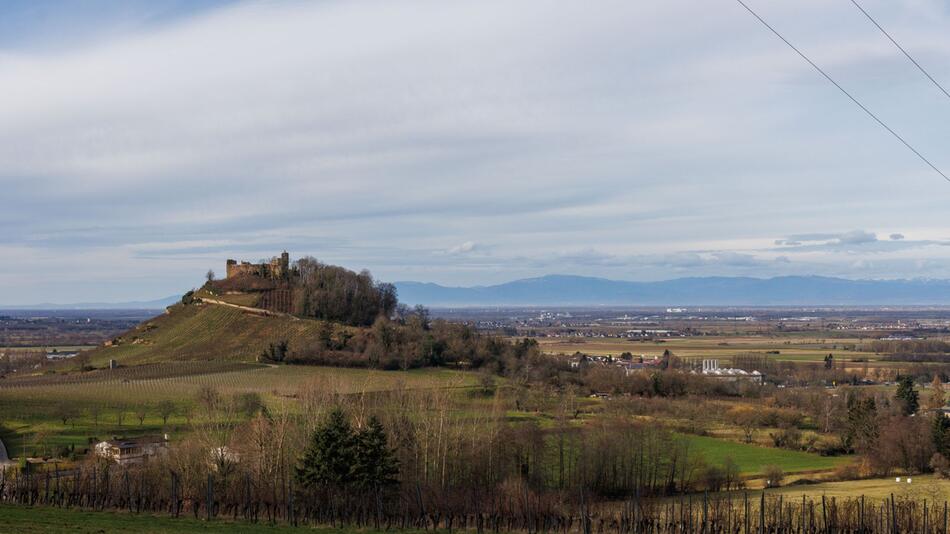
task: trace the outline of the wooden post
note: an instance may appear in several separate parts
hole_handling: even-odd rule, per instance
[[[764,534],[765,516],[765,492],[763,491],[760,498],[759,521],[759,529],[758,527],[759,534]]]
[[[865,502],[865,496],[862,494],[859,507],[859,532],[863,534],[864,528],[864,524]]]
[[[701,533],[705,534],[707,530],[708,506],[708,491],[704,491],[703,504]]]
[[[293,479],[292,476],[288,482],[289,487],[288,491],[289,511],[289,517],[291,525],[295,526],[296,528],[297,524],[295,511],[294,492]]]
[[[890,496],[890,526],[892,534],[898,534],[897,525],[896,510],[896,506],[893,493]]]
[[[801,517],[800,520],[800,531],[804,533],[805,531],[805,516],[806,498],[803,492],[802,497]]]
[[[745,530],[745,534],[751,534],[750,513],[750,507],[748,497],[748,492],[745,492],[744,497],[744,502],[745,512],[744,516]]]
[[[828,532],[828,526],[826,508],[826,499],[824,495],[822,495],[822,524],[823,532]]]
[[[214,504],[214,486],[213,475],[209,472],[207,482],[207,492],[206,496],[207,508],[207,520],[210,521],[212,520]]]
[[[942,532],[943,534],[947,534],[947,521],[948,517],[947,501],[944,502],[943,515],[943,521]]]

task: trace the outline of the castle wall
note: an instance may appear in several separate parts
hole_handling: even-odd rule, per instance
[[[254,264],[247,262],[243,262],[239,263],[232,259],[228,259],[226,263],[226,277],[231,278],[235,276],[248,275],[276,279],[286,278],[290,272],[289,253],[283,252],[280,257],[276,257],[265,263]]]

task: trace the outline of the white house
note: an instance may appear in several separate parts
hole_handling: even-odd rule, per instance
[[[115,438],[111,440],[99,442],[95,445],[94,449],[97,456],[113,461],[121,465],[134,464],[145,462],[150,457],[167,452],[168,434],[161,436],[145,436],[133,438]]]

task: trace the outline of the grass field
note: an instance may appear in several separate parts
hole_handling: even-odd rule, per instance
[[[275,340],[286,340],[293,347],[316,341],[320,321],[287,317],[262,316],[226,306],[207,304],[195,304],[187,306],[179,305],[171,307],[169,313],[155,317],[122,336],[116,346],[99,348],[92,351],[90,356],[94,364],[101,366],[113,358],[124,364],[134,364],[164,361],[203,360],[220,360],[252,362]]]
[[[834,497],[838,499],[853,498],[862,496],[874,500],[882,500],[893,495],[899,498],[912,498],[918,500],[926,499],[931,502],[940,502],[950,498],[950,480],[939,478],[934,475],[911,476],[911,483],[907,483],[908,477],[902,475],[899,482],[893,477],[802,485],[794,485],[767,490],[771,494],[782,494],[792,498],[801,499],[802,494],[809,498]]]
[[[361,532],[365,533],[374,532],[370,530],[295,527],[219,520],[209,522],[196,520],[191,518],[176,518],[147,515],[136,515],[114,512],[91,512],[53,508],[0,505],[0,529],[3,533],[30,534],[122,533],[174,534],[207,533],[229,533],[238,532],[251,534],[304,532],[331,533]]]
[[[699,453],[711,464],[721,465],[729,456],[735,461],[743,475],[753,475],[761,473],[765,466],[776,465],[787,473],[809,472],[829,470],[852,461],[850,457],[827,457],[805,452],[743,444],[705,436],[679,435],[688,442],[691,449]]]
[[[304,389],[332,387],[334,391],[341,393],[384,391],[398,388],[417,389],[474,386],[478,380],[477,374],[434,368],[405,371],[385,371],[323,367],[291,366],[270,366],[221,362],[171,362],[162,364],[127,368],[103,372],[99,381],[68,377],[36,377],[40,384],[14,387],[15,382],[0,385],[0,434],[11,456],[55,451],[65,447],[87,448],[89,437],[127,436],[168,432],[174,434],[187,426],[186,409],[194,403],[200,389],[208,385],[225,397],[245,392],[259,393],[266,403],[293,402]],[[155,405],[162,400],[172,400],[178,409],[165,425]],[[58,415],[65,403],[76,412],[65,425]],[[147,416],[141,424],[135,415],[142,409]],[[98,425],[93,416],[93,407],[100,411]],[[160,369],[165,369],[168,377],[161,377]],[[119,413],[124,414],[124,422],[119,424]],[[38,437],[42,437],[43,447],[38,442]],[[191,372],[182,373],[182,366]]]
[[[880,355],[859,350],[864,341],[856,338],[838,339],[829,339],[811,336],[773,335],[756,336],[703,336],[679,338],[670,338],[658,341],[645,341],[614,339],[556,338],[538,339],[543,351],[550,354],[572,354],[577,351],[589,354],[618,356],[625,351],[646,357],[661,356],[666,349],[683,358],[716,358],[727,360],[737,355],[754,353],[765,354],[778,361],[809,362],[820,362],[828,354],[832,354],[837,361],[848,362],[858,359],[865,359],[873,365],[887,365],[891,362],[880,362]]]

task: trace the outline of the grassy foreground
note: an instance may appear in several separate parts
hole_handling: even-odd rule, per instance
[[[727,457],[731,457],[737,464],[741,473],[747,475],[761,473],[766,465],[776,465],[787,473],[829,470],[854,460],[849,457],[829,457],[811,453],[732,442],[711,437],[690,435],[679,435],[688,442],[691,449],[702,455],[709,464],[722,465]]]
[[[0,531],[7,533],[41,533],[45,534],[78,533],[153,533],[162,534],[219,533],[284,533],[299,532],[344,533],[347,529],[293,527],[220,520],[208,522],[185,518],[176,519],[167,517],[110,512],[96,512],[58,509],[58,508],[0,505]],[[353,530],[351,532],[372,532]]]
[[[809,485],[795,485],[768,490],[769,494],[774,495],[782,494],[789,498],[801,499],[802,494],[812,499],[829,498],[834,497],[838,499],[857,498],[861,496],[874,501],[881,501],[892,496],[901,499],[935,502],[939,504],[950,498],[950,480],[937,477],[933,475],[920,475],[910,477],[911,483],[906,476],[834,482],[827,482]]]

